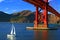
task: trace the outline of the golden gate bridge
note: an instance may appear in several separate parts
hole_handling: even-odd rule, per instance
[[[48,26],[48,12],[50,12],[54,14],[59,17],[60,17],[60,15],[54,8],[49,5],[48,0],[22,0],[29,3],[35,6],[36,8],[35,18],[34,23],[34,27],[27,27],[30,29],[49,29]],[[39,17],[37,16],[42,17],[43,21],[42,19],[43,23],[43,25],[41,25],[40,26],[39,21],[42,21],[38,18]],[[39,8],[40,8],[44,11],[41,12],[43,16],[40,16],[39,13]]]

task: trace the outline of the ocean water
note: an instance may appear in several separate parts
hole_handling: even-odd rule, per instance
[[[33,26],[33,23],[13,23],[16,29],[16,36],[12,38],[8,38],[7,35],[8,34],[10,34],[11,30],[11,28],[12,24],[8,22],[0,22],[0,40],[60,40],[60,28],[59,28],[56,30],[27,30],[26,27],[29,26]],[[55,26],[53,27],[57,26],[55,27],[60,27],[60,26],[55,24],[55,25],[50,24],[49,26],[51,27]]]

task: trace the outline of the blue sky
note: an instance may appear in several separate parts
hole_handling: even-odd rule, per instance
[[[35,11],[35,7],[33,5],[23,1],[24,0],[0,0],[0,11],[7,12],[5,13],[11,14],[11,13],[20,11],[24,10],[28,10]],[[52,0],[49,2],[49,6],[50,5],[59,12],[60,10],[60,0]]]

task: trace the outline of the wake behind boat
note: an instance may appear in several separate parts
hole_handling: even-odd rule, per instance
[[[16,35],[15,28],[13,24],[12,25],[11,33],[9,34],[7,34],[8,39],[9,38],[17,36]]]

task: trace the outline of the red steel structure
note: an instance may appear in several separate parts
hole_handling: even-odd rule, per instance
[[[59,17],[60,17],[60,14],[53,8],[49,5],[48,0],[23,0],[29,3],[34,5],[36,8],[35,18],[34,25],[35,28],[40,27],[38,26],[39,24],[38,16],[39,14],[39,10],[37,9],[41,8],[43,11],[42,12],[43,16],[43,20],[44,24],[43,27],[46,28],[48,27],[48,11],[54,14]]]

